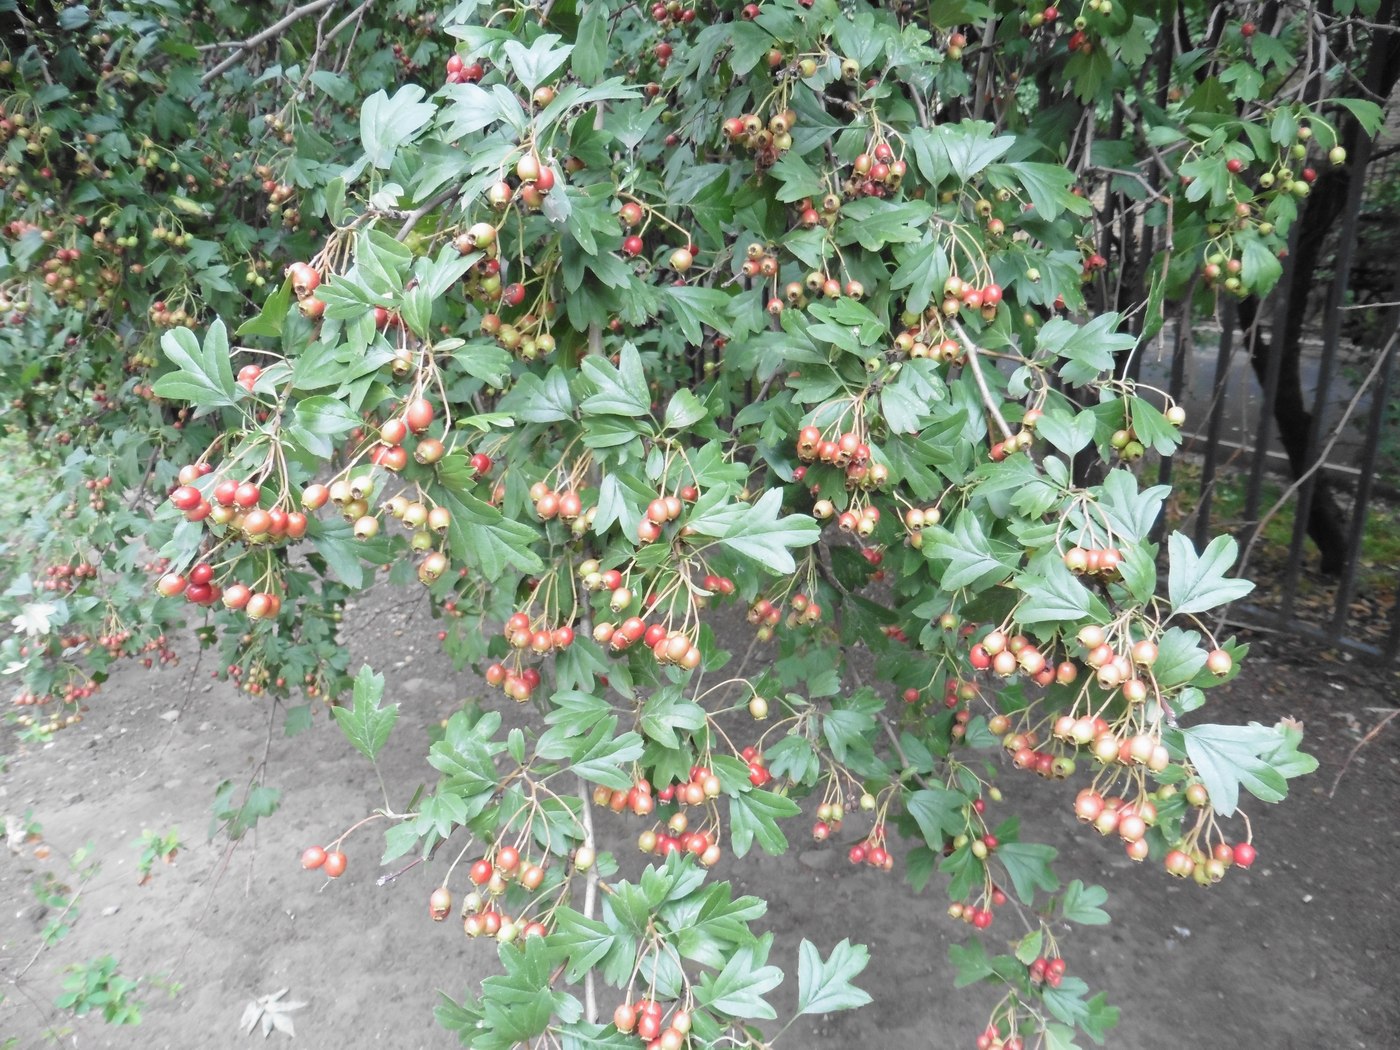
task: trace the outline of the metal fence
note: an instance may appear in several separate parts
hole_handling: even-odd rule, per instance
[[[1310,639],[1391,668],[1400,656],[1400,502],[1396,500],[1400,469],[1396,377],[1400,338],[1400,158],[1385,157],[1367,169],[1371,144],[1352,160],[1357,167],[1317,273],[1330,275],[1310,289],[1309,322],[1298,361],[1301,387],[1310,401],[1305,453],[1293,469],[1282,451],[1275,411],[1283,369],[1288,296],[1296,252],[1289,252],[1279,290],[1265,303],[1252,335],[1270,341],[1262,377],[1249,366],[1252,348],[1238,323],[1241,307],[1222,295],[1219,317],[1205,332],[1185,308],[1166,355],[1154,365],[1173,398],[1188,405],[1187,437],[1182,453],[1159,469],[1184,494],[1168,525],[1191,533],[1200,545],[1222,529],[1236,534],[1242,550],[1241,571],[1257,581],[1256,591],[1229,611],[1227,623]],[[1308,539],[1310,522],[1324,505],[1341,510],[1342,555],[1321,571],[1319,553]]]

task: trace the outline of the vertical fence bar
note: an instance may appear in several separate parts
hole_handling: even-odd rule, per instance
[[[1263,476],[1274,425],[1274,411],[1286,337],[1288,301],[1295,267],[1296,251],[1301,225],[1301,219],[1294,221],[1288,240],[1289,249],[1284,261],[1283,273],[1274,291],[1275,300],[1269,338],[1269,359],[1266,368],[1245,505],[1244,518],[1252,540],[1258,528]],[[1259,339],[1257,319],[1253,338]]]
[[[1341,322],[1358,233],[1358,226],[1365,185],[1366,166],[1371,152],[1371,139],[1363,137],[1359,140],[1349,182],[1335,262],[1335,271],[1323,328],[1323,347],[1303,467],[1311,471],[1321,454],[1326,406],[1340,351]],[[1303,559],[1303,548],[1314,497],[1321,474],[1320,462],[1301,487],[1295,507],[1295,520],[1282,589],[1281,616],[1286,620],[1291,616]]]
[[[1193,346],[1192,303],[1195,286],[1194,281],[1183,299],[1177,323],[1168,392],[1173,401],[1180,400],[1184,386],[1185,366],[1186,358]],[[1169,455],[1160,459],[1158,475],[1158,484],[1171,484],[1173,460]],[[1166,526],[1166,515],[1159,515],[1149,534],[1150,542],[1159,542]]]
[[[1142,232],[1142,240],[1137,244],[1138,257],[1141,261],[1140,287],[1144,300],[1155,272],[1154,263],[1156,228],[1146,225]],[[1127,365],[1125,378],[1134,383],[1139,380],[1147,350],[1146,345],[1140,345],[1131,355]],[[1145,311],[1134,324],[1135,333],[1140,337],[1148,321]],[[1125,230],[1130,229],[1131,223],[1125,222]]]
[[[1382,654],[1382,666],[1388,666],[1396,662],[1400,654],[1400,611],[1392,612],[1393,618],[1388,638],[1383,647]]]
[[[1362,546],[1370,500],[1374,486],[1384,422],[1397,358],[1400,354],[1395,333],[1400,332],[1400,307],[1387,310],[1388,323],[1385,328],[1393,333],[1380,352],[1384,355],[1376,385],[1372,392],[1360,476],[1348,531],[1348,549],[1350,553],[1338,587],[1329,635],[1336,642],[1344,637],[1349,607],[1355,592],[1357,578],[1362,560]],[[1400,626],[1400,608],[1391,611],[1396,623]],[[1400,281],[1395,292],[1400,295]]]
[[[1200,496],[1196,512],[1195,542],[1198,549],[1203,549],[1209,540],[1214,485],[1221,432],[1223,425],[1236,319],[1235,298],[1228,294],[1223,297],[1220,313],[1221,331],[1213,387],[1200,487]]]

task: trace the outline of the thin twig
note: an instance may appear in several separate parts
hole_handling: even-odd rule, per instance
[[[580,777],[579,782],[579,794],[582,804],[581,817],[584,833],[584,847],[595,850],[591,794],[587,784]],[[584,915],[590,919],[594,918],[597,900],[598,878],[596,862],[587,869],[585,882]],[[587,1020],[591,1023],[597,1022],[598,1014],[594,969],[590,968],[585,977],[585,1008]]]
[[[991,57],[995,42],[997,16],[989,15],[980,35],[980,52],[978,68],[974,78],[975,86],[975,96],[973,100],[973,120],[981,120],[985,105],[990,101]]]
[[[954,319],[951,325],[965,348],[969,364],[984,404],[1001,431],[1004,439],[1009,440],[1014,436],[997,403],[993,398],[980,364],[980,352],[963,327]]]
[[[142,478],[138,485],[134,486],[131,499],[127,506],[128,511],[133,510],[143,497],[145,493],[146,486],[160,457],[160,453],[158,449],[151,456]]]
[[[906,773],[923,788],[928,789],[932,786],[921,774],[912,769],[901,743],[888,717],[882,713],[875,716],[889,739],[893,749],[902,766],[901,773]]]
[[[452,197],[458,189],[454,184],[441,190],[426,202],[408,214],[403,224],[395,237],[395,241],[403,241],[420,219]]]
[[[1313,464],[1300,474],[1252,529],[1251,536],[1240,559],[1236,575],[1243,576],[1253,549],[1267,524],[1302,486],[1325,465],[1327,457],[1340,439],[1346,424],[1354,410],[1358,407],[1362,396],[1375,378],[1400,337],[1400,331],[1391,336],[1377,356],[1373,366],[1344,410],[1341,417],[1335,425],[1327,443],[1318,453]]]
[[[217,64],[202,76],[200,84],[205,85],[243,60],[247,53],[281,33],[290,26],[301,19],[341,1],[339,0],[311,0],[302,6],[293,10],[271,26],[232,46],[236,47],[235,52]]]
[[[374,0],[365,0],[360,5],[350,12],[325,34],[325,40],[328,42],[334,38],[355,20],[362,17],[365,12],[372,4]]]
[[[1400,707],[1390,711],[1358,742],[1349,754],[1339,770],[1329,792],[1329,798],[1334,797],[1341,780],[1352,761],[1364,746],[1374,740],[1385,727],[1400,714]]]
[[[419,856],[404,866],[395,871],[383,874],[378,877],[375,883],[377,887],[382,887],[391,883],[418,865],[423,862],[423,857]]]

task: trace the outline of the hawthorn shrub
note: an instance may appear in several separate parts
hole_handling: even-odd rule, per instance
[[[169,488],[175,463],[199,454],[213,435],[189,406],[157,396],[151,384],[164,365],[158,342],[163,331],[256,309],[289,260],[311,255],[322,236],[311,216],[324,211],[324,184],[358,156],[358,99],[424,69],[441,67],[453,43],[435,28],[436,11],[422,3],[374,4],[288,24],[260,46],[235,47],[266,32],[259,10],[243,3],[132,2],[62,7],[0,3],[0,392],[5,430],[23,449],[7,457],[6,473],[48,481],[0,538],[0,615],[19,629],[0,646],[0,667],[23,682],[15,697],[23,735],[40,739],[77,721],[114,661],[125,658],[161,667],[178,661],[165,636],[184,619],[181,609],[156,597],[149,584],[165,565],[154,547],[140,545],[149,523],[149,493]],[[298,658],[338,688],[349,680],[331,626],[313,633],[315,652]],[[224,667],[239,664],[235,637],[223,646]]]
[[[502,973],[438,1009],[439,1021],[472,1047],[761,1047],[781,969],[752,925],[765,906],[710,876],[756,848],[781,855],[794,833],[846,843],[851,863],[947,886],[950,914],[1011,949],[954,948],[958,979],[1004,986],[974,1044],[982,1050],[1101,1042],[1117,1013],[1070,968],[1063,923],[1102,924],[1104,890],[1056,876],[1054,848],[1024,840],[995,783],[1007,768],[1059,781],[1080,820],[1165,874],[1211,885],[1257,856],[1239,789],[1271,803],[1314,766],[1295,723],[1228,725],[1203,720],[1209,689],[1237,674],[1245,649],[1206,618],[1251,587],[1229,576],[1236,543],[1157,535],[1169,485],[1144,483],[1144,470],[1179,447],[1184,411],[1126,367],[1161,334],[1165,301],[1268,294],[1315,163],[1345,164],[1333,118],[1377,124],[1376,106],[1294,86],[1317,34],[1366,34],[1375,3],[1254,12],[1257,5],[1090,0],[1079,10],[962,0],[880,7],[820,1],[492,4],[469,1],[439,11],[432,39],[442,60],[364,98],[343,164],[311,165],[300,227],[312,243],[250,317],[167,327],[150,395],[163,413],[179,407],[190,452],[165,454],[149,470],[163,500],[138,531],[163,567],[145,601],[153,621],[187,611],[223,640],[226,670],[252,695],[338,697],[333,718],[372,763],[399,717],[369,666],[349,680],[335,628],[343,601],[375,578],[427,591],[450,655],[491,690],[451,717],[426,757],[441,779],[419,796],[394,783],[364,821],[303,853],[303,866],[338,878],[352,861],[426,859],[429,916],[497,942]],[[804,941],[796,960],[799,1014],[860,1007],[866,950],[845,940],[827,955]],[[594,842],[603,809],[631,815],[650,866],[633,881]],[[745,617],[766,657],[760,674],[717,646],[712,625]],[[1111,261],[1125,240],[1154,245],[1152,266],[1133,273]],[[843,671],[852,650],[869,652],[878,681],[852,690]],[[365,826],[384,829],[384,851],[350,838]]]

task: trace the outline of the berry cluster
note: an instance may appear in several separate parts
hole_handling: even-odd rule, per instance
[[[634,1034],[645,1043],[645,1050],[680,1050],[685,1044],[692,1025],[689,1011],[677,1008],[667,1023],[664,1019],[665,1011],[661,1004],[652,998],[644,998],[635,1003],[623,1003],[616,1008],[613,1015],[613,1025],[623,1034]]]
[[[96,566],[80,560],[76,565],[65,564],[49,565],[44,569],[44,579],[38,583],[38,589],[51,592],[71,593],[86,579],[98,577],[98,570]]]
[[[542,679],[537,668],[521,666],[520,655],[528,650],[542,656],[554,651],[567,649],[574,641],[574,629],[567,624],[550,629],[541,622],[533,622],[526,612],[516,612],[507,619],[503,631],[508,643],[516,652],[513,665],[509,667],[500,662],[493,663],[486,668],[484,676],[488,685],[501,688],[511,698],[522,703],[530,699]]]
[[[773,638],[776,626],[784,622],[790,628],[813,625],[822,621],[823,607],[804,594],[798,593],[789,598],[790,610],[784,620],[781,601],[776,603],[768,598],[759,598],[750,607],[746,617],[748,622],[757,626],[756,638],[765,643]],[[762,714],[755,714],[756,718],[766,717],[766,704]],[[751,701],[750,710],[754,710],[754,702]]]
[[[883,487],[888,481],[888,469],[883,463],[872,462],[870,448],[857,430],[846,431],[833,437],[825,437],[818,427],[809,425],[802,428],[798,435],[796,451],[799,459],[806,463],[817,461],[845,470],[845,485],[848,490],[868,490]],[[871,535],[878,520],[878,512],[869,507],[858,515],[849,510],[837,520],[844,531],[856,531],[863,535]],[[820,519],[830,518],[836,509],[829,499],[820,499],[814,507],[813,515]],[[861,520],[868,520],[868,527],[860,526]]]
[[[345,854],[335,849],[329,851],[320,846],[313,846],[305,849],[301,856],[302,867],[307,870],[322,870],[330,878],[339,878],[347,868],[347,859]]]
[[[191,521],[209,520],[213,525],[225,527],[229,533],[252,545],[282,542],[303,537],[307,527],[307,515],[296,511],[287,511],[275,505],[266,509],[261,507],[263,490],[257,481],[226,478],[200,488],[198,484],[214,470],[208,462],[183,466],[178,475],[179,485],[169,494],[169,501]]]
[[[1146,837],[1148,830],[1157,824],[1158,814],[1155,802],[1148,797],[1134,802],[1116,796],[1107,798],[1094,789],[1086,788],[1079,793],[1075,801],[1075,813],[1081,822],[1092,825],[1102,835],[1118,834],[1123,843],[1128,857],[1136,862],[1146,859],[1151,850]]]
[[[596,508],[589,508],[586,514],[580,494],[570,488],[558,493],[543,480],[531,486],[529,493],[537,516],[542,522],[558,519],[571,525],[577,535],[585,534],[596,514]]]
[[[812,832],[813,839],[818,842],[826,841],[831,835],[840,832],[843,823],[845,812],[844,806],[840,800],[834,801],[824,801],[818,806]]]
[[[1058,680],[1063,684],[1070,684],[1077,678],[1078,670],[1072,662],[1066,661],[1057,666],[1053,665],[1042,652],[1022,634],[1009,635],[998,627],[987,634],[969,650],[969,662],[974,669],[980,671],[990,670],[1001,678],[1009,678],[1019,673],[1034,680],[1038,685],[1047,686]]]
[[[651,18],[664,29],[678,25],[687,25],[693,22],[696,16],[694,8],[685,6],[678,0],[668,0],[664,3],[657,0],[650,9]],[[664,66],[658,53],[658,62]]]
[[[727,140],[753,152],[758,170],[765,170],[770,167],[793,146],[792,131],[798,120],[797,112],[787,107],[772,114],[766,122],[758,114],[748,113],[725,120],[722,127]]]
[[[643,831],[638,838],[638,847],[642,852],[665,857],[671,853],[682,852],[693,854],[706,867],[713,867],[723,856],[713,812],[705,828],[693,828],[691,818],[683,808],[711,805],[722,792],[720,779],[706,765],[691,766],[689,779],[654,791],[650,783],[640,777],[627,791],[600,788],[595,791],[594,800],[618,813],[628,809],[636,816],[650,815],[658,803],[678,806],[665,823]],[[756,786],[767,782],[768,773],[759,760],[748,758],[751,780]]]
[[[679,631],[670,630],[658,623],[647,625],[641,617],[632,616],[617,624],[603,622],[595,625],[592,638],[600,644],[608,644],[612,652],[619,653],[640,642],[651,649],[658,663],[676,665],[688,670],[694,670],[701,663],[701,652],[690,637]]]
[[[848,860],[854,865],[866,864],[871,867],[888,872],[893,868],[894,858],[887,845],[884,823],[877,821],[865,839],[848,849]]]
[[[1064,959],[1058,956],[1047,958],[1042,956],[1034,959],[1028,967],[1028,976],[1032,985],[1038,986],[1043,984],[1053,988],[1059,988],[1067,967]]]
[[[852,163],[851,174],[844,182],[843,189],[848,197],[884,197],[898,189],[907,173],[907,163],[901,158],[896,158],[888,142],[879,139],[868,152],[859,153]]]
[[[454,53],[446,60],[446,82],[450,84],[473,83],[480,81],[486,72],[480,62],[469,62],[460,54]]]
[[[526,920],[523,915],[512,918],[498,907],[499,900],[507,893],[510,883],[516,882],[529,893],[537,891],[545,879],[545,869],[540,865],[524,860],[515,846],[501,844],[492,856],[479,858],[469,869],[469,879],[478,888],[465,896],[463,903],[463,928],[468,937],[488,936],[506,944],[518,937],[543,936],[548,930],[540,920]],[[437,921],[445,918],[451,907],[451,897],[442,886],[430,897],[429,914]],[[575,865],[580,871],[589,866],[579,861],[585,850],[580,849],[576,855]]]

